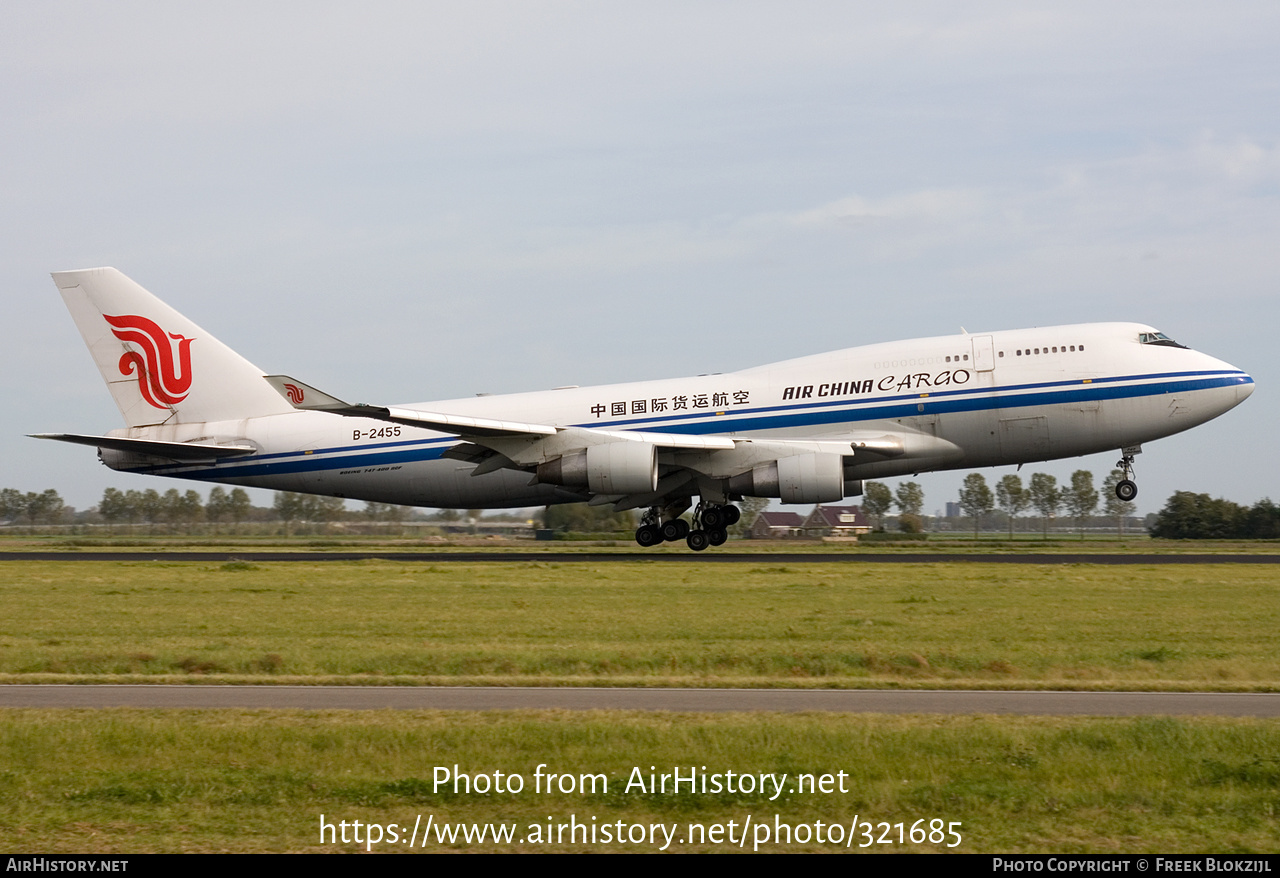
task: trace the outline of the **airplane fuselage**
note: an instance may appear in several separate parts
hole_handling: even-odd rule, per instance
[[[1231,365],[1188,348],[1139,341],[1154,329],[1137,324],[1107,323],[940,337],[864,346],[715,375],[450,400],[402,406],[455,415],[602,430],[727,437],[740,441],[733,453],[675,449],[658,454],[660,472],[695,472],[706,487],[775,457],[768,441],[842,443],[847,449],[843,474],[847,483],[928,471],[1027,463],[1132,447],[1188,429],[1228,411],[1253,392],[1252,378]],[[255,446],[255,454],[212,462],[169,462],[103,448],[103,461],[119,470],[409,505],[455,508],[515,507],[584,500],[582,493],[531,479],[528,471],[501,468],[475,476],[475,463],[441,455],[461,444],[458,436],[383,420],[337,416],[321,411],[292,411],[236,420],[162,424],[115,431],[110,435],[176,442],[242,442]],[[891,453],[876,453],[874,437],[882,432],[897,444]],[[864,454],[857,445],[869,437],[873,440]]]

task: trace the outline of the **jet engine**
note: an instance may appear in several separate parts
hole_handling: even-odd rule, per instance
[[[551,484],[586,488],[597,494],[618,495],[651,493],[656,490],[658,477],[656,445],[645,442],[620,441],[586,447],[539,465],[536,472],[538,481]]]
[[[784,503],[827,503],[842,500],[846,494],[842,454],[818,452],[785,457],[769,463],[758,465],[749,471],[730,478],[728,486],[731,493],[748,496],[779,497]],[[856,493],[860,493],[860,483],[850,482]]]

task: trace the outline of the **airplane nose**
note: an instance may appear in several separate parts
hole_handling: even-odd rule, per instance
[[[1236,387],[1236,399],[1238,404],[1248,398],[1253,392],[1255,385],[1252,377],[1246,374],[1242,374],[1238,379]]]

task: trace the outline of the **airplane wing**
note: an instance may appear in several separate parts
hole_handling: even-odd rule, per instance
[[[707,450],[712,449],[733,449],[734,441],[726,437],[685,435],[631,431],[616,431],[523,423],[462,416],[411,409],[348,403],[288,376],[270,375],[265,379],[297,409],[329,412],[346,416],[376,419],[404,425],[429,429],[473,439],[538,439],[568,432],[582,434],[582,438],[595,438],[585,444],[599,444],[604,441],[629,441],[648,442],[662,448]],[[476,444],[491,446],[491,442],[480,442]]]
[[[506,436],[548,436],[557,433],[556,427],[451,415],[410,409],[348,403],[288,376],[280,375],[269,375],[264,378],[297,409],[328,412],[351,417],[369,418],[463,436],[489,437]]]

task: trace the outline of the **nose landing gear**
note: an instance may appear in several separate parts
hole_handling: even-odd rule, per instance
[[[1123,473],[1124,478],[1115,484],[1115,492],[1118,499],[1124,502],[1130,502],[1136,498],[1138,491],[1136,483],[1132,479],[1133,473],[1134,450],[1127,448],[1122,451],[1123,457],[1116,465]]]

